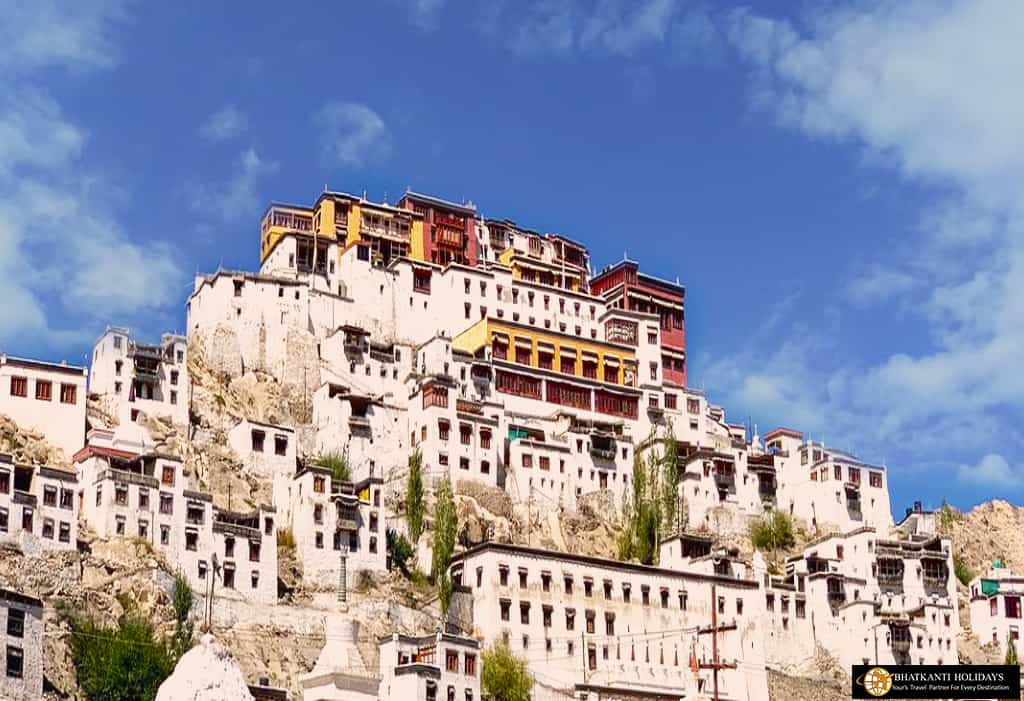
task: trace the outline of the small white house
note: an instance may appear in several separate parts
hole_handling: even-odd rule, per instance
[[[12,701],[36,701],[42,697],[43,687],[43,601],[12,590],[0,588],[0,634],[3,638],[5,659],[4,673],[0,678],[0,698]]]
[[[68,459],[84,445],[86,421],[86,368],[15,357],[0,353],[0,414],[10,417],[21,427],[39,431],[50,444],[62,450]]]

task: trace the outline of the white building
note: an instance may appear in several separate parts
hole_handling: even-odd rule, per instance
[[[242,419],[228,434],[228,444],[241,459],[250,472],[265,477],[272,477],[279,474],[290,475],[296,470],[297,444],[294,428],[261,422],[251,419]]]
[[[1009,644],[1013,644],[1018,654],[1024,653],[1020,640],[1023,622],[1021,603],[1024,596],[1024,578],[994,563],[989,572],[972,580],[969,585],[970,599],[969,605],[971,629],[980,644],[996,644],[1001,655],[1005,655]]]
[[[42,697],[43,687],[43,602],[39,599],[0,587],[0,629],[3,633],[5,660],[5,673],[0,678],[0,698],[12,701],[36,701]]]
[[[34,554],[46,549],[73,550],[77,547],[78,504],[74,496],[78,486],[75,473],[45,466],[28,466],[16,464],[10,454],[0,454],[0,542],[18,546],[22,552]]]
[[[483,638],[485,645],[506,637],[513,652],[526,660],[535,680],[534,695],[538,700],[559,698],[565,688],[614,696],[614,689],[624,693],[697,697],[710,695],[717,675],[704,665],[713,664],[711,627],[717,624],[718,687],[721,698],[759,700],[767,698],[762,597],[759,584],[728,558],[704,562],[681,558],[667,569],[513,545],[487,543],[454,556],[451,570],[456,589],[449,615],[450,623]]]
[[[769,662],[785,667],[799,666],[813,659],[817,643],[833,654],[844,668],[854,664],[956,664],[959,623],[950,539],[935,537],[905,539],[896,534],[888,537],[871,528],[862,528],[848,533],[829,535],[807,546],[802,554],[786,560],[784,576],[769,576],[763,560],[753,568],[767,585],[764,592],[768,626],[767,646]]]
[[[270,604],[277,601],[276,515],[272,506],[261,506],[252,513],[243,514],[214,509],[211,495],[190,490],[179,457],[149,452],[138,453],[133,443],[121,444],[116,437],[88,446],[75,456],[81,481],[81,495],[84,519],[100,538],[126,537],[144,539],[187,576],[195,591],[203,593],[214,587],[215,595],[234,597]]]
[[[190,391],[187,362],[187,339],[181,335],[164,333],[159,344],[146,344],[134,340],[126,328],[107,326],[94,345],[89,381],[89,392],[107,400],[120,424],[138,421],[140,416],[159,416],[168,417],[178,424],[188,424]]]
[[[333,589],[338,588],[344,566],[346,590],[352,590],[357,582],[356,573],[360,570],[379,572],[386,570],[387,545],[385,515],[382,506],[383,481],[379,478],[366,478],[354,484],[334,482],[330,470],[313,465],[307,465],[290,476],[279,475],[274,482],[274,502],[280,514],[280,527],[290,528],[303,566],[304,579],[307,583]]]
[[[475,639],[439,633],[431,636],[406,636],[396,634],[379,642],[381,679],[378,697],[383,701],[480,701],[480,644]]]
[[[50,444],[62,450],[68,458],[84,445],[86,422],[86,370],[80,367],[21,358],[0,354],[0,413],[9,417],[21,427],[40,432]]]
[[[864,463],[848,452],[836,450],[811,441],[804,441],[802,433],[789,429],[777,429],[765,435],[767,453],[774,456],[778,486],[777,496],[779,509],[803,519],[812,527],[821,527],[845,532],[865,526],[874,527],[885,533],[893,525],[887,478],[886,467]]]

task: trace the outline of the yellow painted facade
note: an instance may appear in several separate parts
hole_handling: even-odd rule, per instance
[[[296,226],[296,218],[302,221],[309,221],[309,229],[303,232],[312,235],[312,223],[313,211],[308,208],[284,205],[273,205],[268,210],[261,222],[261,263],[278,242],[282,236],[289,233],[302,232],[301,225]],[[290,220],[291,224],[278,221],[282,219]]]
[[[508,361],[514,361],[517,341],[523,348],[528,341],[530,349],[530,367],[539,368],[539,352],[541,344],[552,350],[553,370],[557,370],[559,359],[564,355],[575,358],[575,377],[595,381],[591,378],[583,378],[583,358],[597,358],[597,381],[605,381],[607,366],[615,370],[616,384],[625,384],[626,377],[631,374],[632,380],[631,386],[635,385],[637,360],[634,353],[626,348],[602,342],[549,332],[489,318],[480,320],[455,338],[452,343],[452,349],[474,355],[482,348],[491,346],[497,333],[508,337]]]

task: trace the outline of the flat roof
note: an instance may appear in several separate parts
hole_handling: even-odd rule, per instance
[[[474,556],[491,550],[510,554],[565,561],[573,563],[627,571],[665,577],[705,581],[731,585],[743,588],[757,589],[759,585],[757,581],[750,579],[740,579],[719,575],[671,570],[642,564],[550,550],[514,544],[488,542],[473,547],[453,556],[451,563],[456,564],[464,561]]]
[[[476,207],[473,203],[462,204],[434,196],[416,192],[411,190],[407,190],[401,199],[409,198],[435,204],[441,207],[460,211],[475,216],[477,211]]]
[[[41,370],[52,371],[84,376],[86,369],[81,366],[69,365],[63,362],[57,363],[46,361],[26,358],[4,354],[0,354],[0,366],[7,365],[18,367],[23,367]]]

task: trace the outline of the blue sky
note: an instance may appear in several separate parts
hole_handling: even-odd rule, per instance
[[[184,327],[184,301],[194,272],[258,266],[258,219],[269,200],[311,202],[323,186],[395,200],[407,186],[446,197],[475,200],[483,213],[585,240],[598,267],[630,255],[648,271],[686,284],[690,377],[737,420],[789,425],[890,467],[894,512],[916,498],[968,505],[999,495],[1019,502],[1024,404],[1024,216],[1024,96],[1015,88],[1024,72],[1024,6],[1017,0],[859,0],[847,3],[701,3],[688,0],[523,0],[519,1],[385,0],[375,3],[236,3],[25,2],[0,1],[0,349],[81,363],[105,323],[125,324],[148,336]]]

